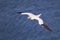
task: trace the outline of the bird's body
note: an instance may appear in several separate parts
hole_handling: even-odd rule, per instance
[[[28,15],[28,19],[33,20],[34,20],[34,19],[38,21],[39,25],[40,25],[45,28],[49,30],[50,31],[52,30],[47,27],[49,26],[46,26],[41,18],[38,18],[42,15],[41,14],[37,15],[35,15],[31,13],[25,12],[26,13],[22,12],[18,12],[22,14],[20,15]]]

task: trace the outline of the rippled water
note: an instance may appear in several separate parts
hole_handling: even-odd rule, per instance
[[[60,40],[60,0],[0,0],[0,40]],[[26,12],[31,12],[36,15],[37,15],[41,13],[42,14],[41,18],[43,19],[45,24],[49,26],[50,29],[51,27],[52,31],[53,32],[50,32],[40,26],[36,20],[32,21],[27,19],[27,16],[23,16],[16,13],[21,12],[19,11]]]

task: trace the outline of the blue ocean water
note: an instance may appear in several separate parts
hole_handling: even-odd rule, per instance
[[[60,0],[0,0],[0,40],[60,40]],[[41,17],[43,19],[45,24],[48,25],[51,30],[52,28],[52,32],[50,32],[40,26],[36,20],[32,21],[28,19],[27,20],[27,16],[24,16],[17,14],[19,12],[31,12],[36,15],[40,14],[41,13],[42,14]]]

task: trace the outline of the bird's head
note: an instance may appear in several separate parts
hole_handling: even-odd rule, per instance
[[[34,20],[34,17],[33,16],[29,16],[28,19],[33,20]]]

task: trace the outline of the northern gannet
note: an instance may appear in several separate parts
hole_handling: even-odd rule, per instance
[[[52,31],[48,26],[44,24],[43,20],[40,18],[38,18],[42,15],[41,14],[37,15],[31,14],[33,13],[25,12],[19,12],[19,14],[24,15],[28,15],[28,19],[33,20],[34,20],[34,19],[38,21],[39,25],[41,25],[41,26],[49,31]]]

